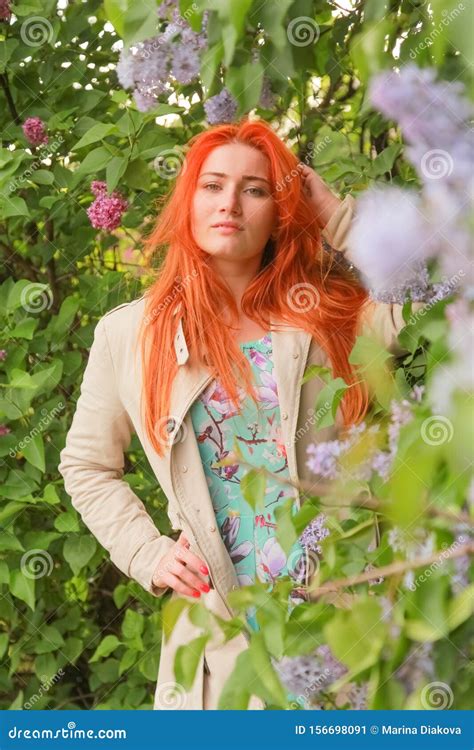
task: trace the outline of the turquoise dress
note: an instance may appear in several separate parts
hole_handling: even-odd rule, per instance
[[[217,380],[213,380],[191,407],[191,417],[199,448],[219,531],[235,568],[240,586],[250,585],[257,580],[268,584],[270,590],[279,577],[290,576],[295,585],[290,596],[289,609],[304,599],[303,587],[306,580],[306,552],[297,540],[287,555],[277,541],[275,510],[290,497],[294,497],[293,513],[298,510],[297,502],[289,486],[267,477],[263,508],[252,509],[243,496],[240,487],[241,480],[250,469],[237,463],[223,467],[215,465],[234,450],[235,440],[244,460],[256,467],[265,467],[283,479],[289,479],[287,455],[281,432],[281,420],[277,389],[273,368],[271,331],[260,339],[239,344],[251,365],[258,396],[258,407],[241,387],[239,393],[243,412],[240,416]],[[249,609],[245,615],[251,629],[259,630],[255,612]]]

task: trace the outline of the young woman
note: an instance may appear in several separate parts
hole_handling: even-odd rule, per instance
[[[354,206],[351,196],[339,201],[312,169],[302,165],[267,123],[244,119],[238,124],[215,126],[192,139],[174,188],[146,244],[147,254],[161,261],[156,278],[143,297],[113,309],[98,321],[75,413],[58,466],[74,507],[121,571],[157,597],[172,589],[172,596],[200,597],[208,608],[226,620],[235,614],[228,601],[229,592],[257,580],[270,583],[288,574],[295,584],[289,607],[302,599],[311,574],[306,555],[298,543],[286,556],[275,538],[275,509],[292,497],[296,512],[302,500],[293,485],[300,480],[313,481],[306,466],[306,446],[313,441],[334,439],[339,430],[363,419],[369,394],[347,360],[358,333],[373,333],[393,352],[403,320],[399,306],[371,303],[348,265],[336,262],[334,254],[322,247],[320,231],[333,249],[343,252]],[[155,709],[215,709],[238,655],[249,645],[244,633],[223,644],[218,631],[200,656],[194,685],[187,693],[180,685],[173,694],[175,650],[201,635],[201,630],[182,613],[169,640],[163,641],[154,704]],[[177,541],[160,534],[148,510],[123,479],[124,454],[135,431],[168,502],[168,514],[174,529],[182,531]],[[316,376],[301,384],[305,370],[310,364],[325,365],[351,385],[339,407],[335,425],[316,431],[315,403],[324,382]],[[240,485],[250,465],[269,469],[262,512],[247,505]],[[249,686],[249,708],[265,708]],[[254,612],[247,612],[249,627],[258,628]]]

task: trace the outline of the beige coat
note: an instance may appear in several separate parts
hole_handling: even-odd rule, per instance
[[[64,478],[66,490],[87,527],[109,553],[112,561],[125,575],[138,581],[145,590],[159,597],[166,591],[152,586],[151,580],[159,559],[175,544],[172,539],[160,534],[145,506],[123,479],[124,454],[135,431],[153,471],[168,500],[168,513],[173,529],[184,531],[191,542],[191,549],[208,564],[213,589],[200,597],[206,606],[225,619],[234,615],[226,596],[239,586],[235,570],[219,533],[190,417],[190,406],[212,379],[205,368],[191,368],[181,325],[176,335],[175,348],[179,369],[173,385],[169,424],[171,449],[160,459],[151,446],[140,417],[141,366],[136,340],[145,305],[143,297],[112,309],[98,322],[73,420],[60,456],[59,470]],[[310,364],[327,364],[327,358],[308,333],[285,326],[285,330],[272,332],[274,368],[280,403],[283,439],[286,445],[290,478],[311,480],[306,465],[306,447],[314,438],[314,406],[323,382],[315,377],[300,387],[305,367]],[[242,634],[222,646],[218,636],[208,643],[200,660],[194,685],[188,693],[178,688],[177,697],[172,697],[169,688],[174,682],[173,666],[176,649],[202,634],[184,612],[179,619],[169,640],[162,643],[159,670],[154,702],[154,709],[215,709],[223,686],[232,670],[236,658],[247,646],[246,636]],[[362,333],[371,331],[395,353],[397,332],[403,325],[400,306],[374,304],[362,322]],[[348,195],[322,233],[334,248],[346,251],[345,240],[355,201]],[[334,439],[337,435],[337,426],[318,431],[316,440]],[[253,695],[249,708],[261,709],[265,705]]]

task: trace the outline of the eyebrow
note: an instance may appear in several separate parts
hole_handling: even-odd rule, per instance
[[[243,175],[243,179],[246,180],[259,180],[265,182],[270,185],[269,181],[265,178],[253,175]],[[205,175],[212,175],[222,177],[227,177],[228,175],[224,173],[218,172],[208,172],[200,174],[202,175],[199,176],[202,177]]]

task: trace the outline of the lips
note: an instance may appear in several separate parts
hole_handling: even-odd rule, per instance
[[[212,225],[213,228],[221,228],[219,227],[225,228],[238,230],[242,230],[242,227],[234,223],[230,222],[221,222],[216,224]]]

